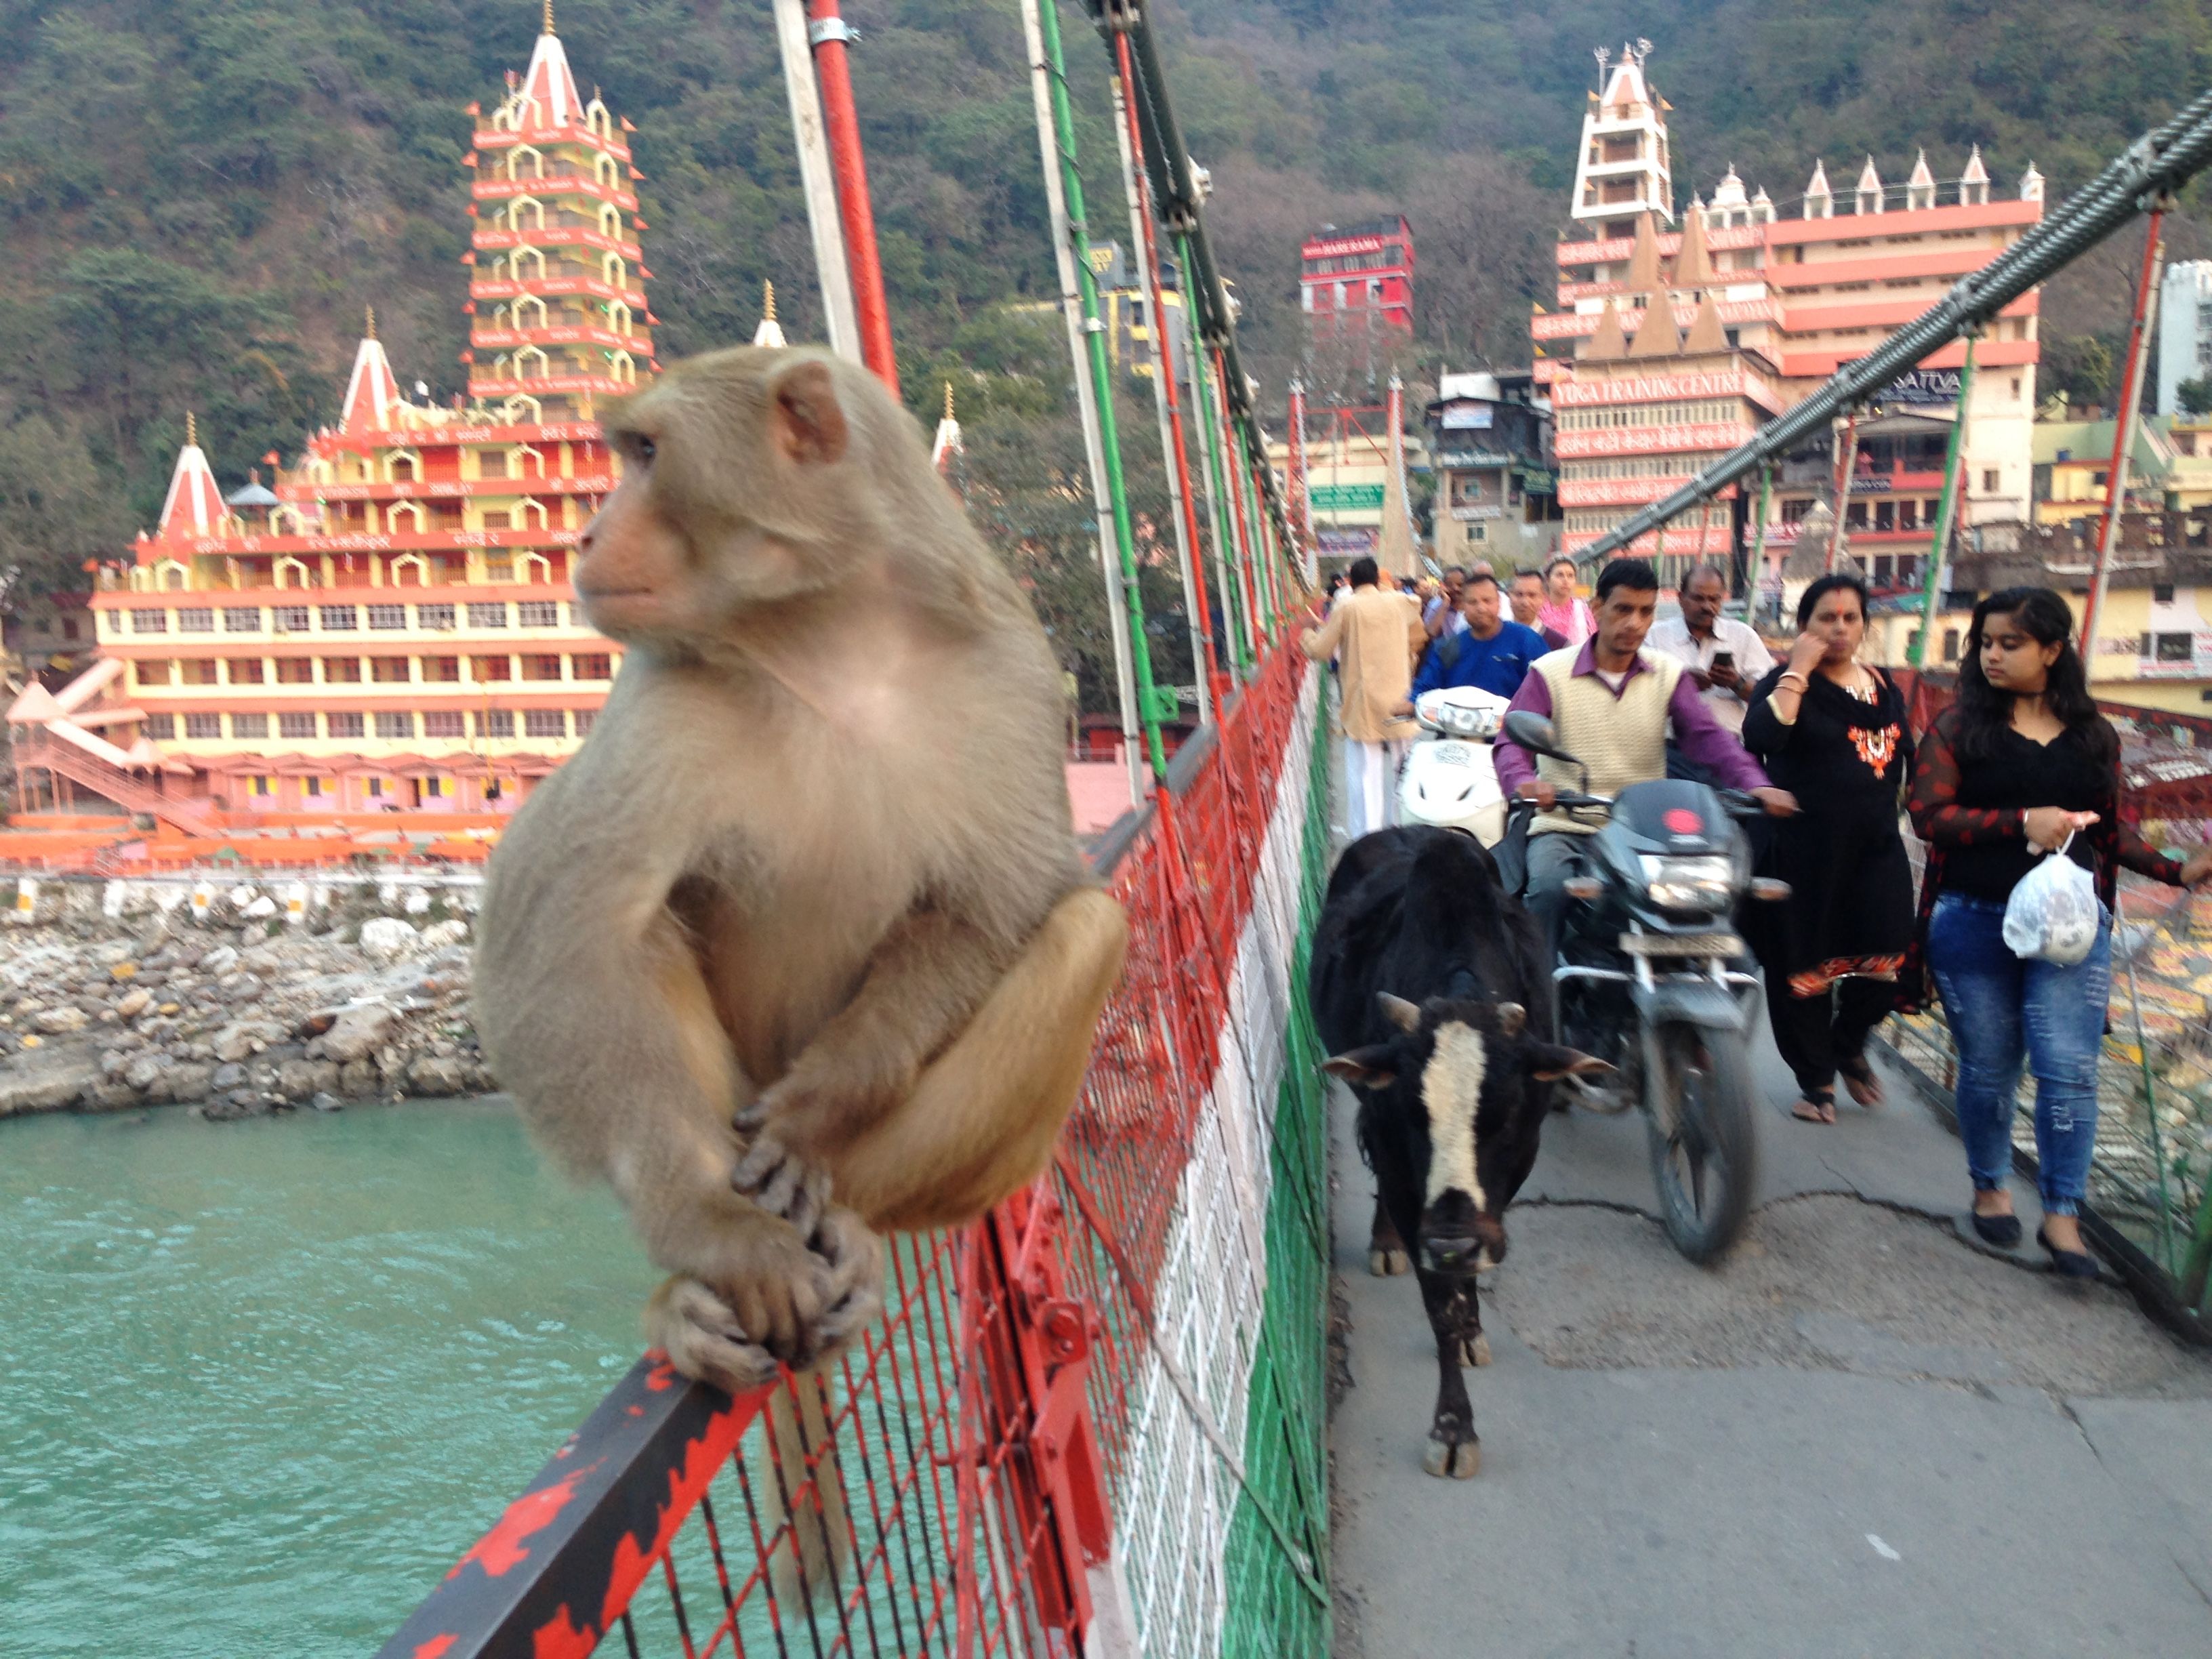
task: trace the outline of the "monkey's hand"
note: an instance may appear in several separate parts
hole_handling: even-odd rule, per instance
[[[767,1212],[787,1219],[802,1237],[811,1237],[823,1217],[830,1191],[830,1177],[826,1167],[794,1150],[768,1122],[775,1103],[770,1096],[763,1096],[736,1115],[733,1122],[740,1134],[750,1136],[750,1144],[732,1174],[731,1183],[734,1191],[750,1198]]]
[[[832,1302],[815,1331],[817,1356],[840,1349],[880,1315],[884,1306],[882,1243],[854,1211],[834,1206],[826,1210],[812,1239],[812,1247],[830,1267]]]
[[[735,1312],[700,1280],[679,1274],[664,1281],[649,1301],[645,1319],[647,1342],[665,1351],[676,1370],[685,1376],[710,1382],[735,1396],[772,1381],[781,1363],[767,1348],[750,1339]]]

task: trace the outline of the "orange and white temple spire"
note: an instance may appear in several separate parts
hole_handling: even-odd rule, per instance
[[[377,337],[374,307],[366,310],[364,335],[359,344],[344,395],[338,429],[349,435],[371,431],[382,431],[399,424],[394,410],[404,402],[384,348]]]
[[[209,462],[198,441],[196,416],[187,411],[186,442],[179,451],[154,538],[161,542],[189,541],[222,534],[226,507]]]

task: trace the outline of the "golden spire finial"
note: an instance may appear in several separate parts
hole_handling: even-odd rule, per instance
[[[543,18],[543,33],[548,36],[556,33],[555,21],[553,0],[544,0]]]
[[[377,337],[376,331],[375,316],[373,305],[365,307],[365,333],[368,339],[374,340]]]
[[[776,320],[775,301],[772,281],[763,281],[763,321],[773,322]]]
[[[944,383],[944,396],[945,420],[951,421],[954,419],[954,392],[952,382],[948,379]]]
[[[187,446],[196,447],[198,443],[197,434],[196,415],[188,409],[187,413]]]

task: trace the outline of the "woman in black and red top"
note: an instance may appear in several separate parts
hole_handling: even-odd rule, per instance
[[[2110,982],[2112,913],[2120,866],[2174,884],[2198,885],[2212,877],[2212,849],[2197,851],[2185,865],[2151,848],[2119,820],[2119,739],[2090,698],[2065,599],[2045,587],[2000,591],[1975,607],[1960,666],[1957,699],[1925,734],[1911,796],[1911,816],[1929,849],[1922,898],[1922,944],[1958,1049],[1957,1112],[1974,1190],[1973,1226],[1984,1239],[2008,1247],[2021,1233],[2003,1183],[2010,1166],[2014,1094],[2025,1060],[2037,1079],[2035,1126],[2044,1226],[2038,1237],[2062,1273],[2093,1278],[2095,1265],[2081,1249],[2076,1212],[2085,1193],[2097,1115],[2096,1072]],[[2105,915],[2095,944],[2083,963],[2063,965],[2015,956],[2002,937],[2011,890],[2039,859],[2058,848],[2093,872]]]
[[[1752,906],[1745,921],[1766,971],[1768,1012],[1777,1046],[1798,1082],[1795,1115],[1810,1122],[1835,1122],[1834,1081],[1840,1072],[1854,1099],[1868,1107],[1880,1103],[1881,1086],[1863,1053],[1867,1037],[1896,1002],[1895,981],[1912,933],[1912,874],[1898,826],[1900,799],[1914,750],[1901,696],[1884,674],[1856,660],[1865,635],[1868,589],[1857,575],[1831,574],[1811,583],[1798,604],[1800,634],[1785,664],[1764,677],[1753,693],[1741,737],[1778,787],[1791,792],[1807,810],[1778,823],[1764,868],[1790,884],[1790,896],[1779,903]]]

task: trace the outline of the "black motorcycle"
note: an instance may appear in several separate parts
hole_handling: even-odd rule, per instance
[[[1709,1263],[1735,1242],[1747,1213],[1756,1165],[1748,1036],[1759,1008],[1760,984],[1731,920],[1746,893],[1768,899],[1787,893],[1784,883],[1752,880],[1747,840],[1734,821],[1763,811],[1750,795],[1670,779],[1633,784],[1613,798],[1559,789],[1556,803],[1602,825],[1580,838],[1588,872],[1571,878],[1554,975],[1556,1040],[1609,1061],[1618,1069],[1607,1090],[1581,1085],[1583,1103],[1604,1112],[1641,1105],[1648,1118],[1650,1148],[1665,1231],[1687,1260]],[[1582,766],[1558,745],[1551,721],[1519,710],[1505,716],[1505,736],[1526,750]],[[1522,850],[1534,805],[1516,799],[1507,832],[1509,867],[1525,868]]]

